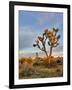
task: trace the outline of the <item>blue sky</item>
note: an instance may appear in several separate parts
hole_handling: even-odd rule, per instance
[[[33,42],[34,43],[36,39],[39,34],[43,33],[44,30],[48,28],[50,30],[52,30],[53,27],[58,28],[59,28],[59,32],[58,35],[59,33],[61,37],[60,39],[60,43],[58,47],[54,49],[53,48],[53,53],[58,54],[62,54],[63,50],[63,13],[49,12],[42,12],[32,11],[28,11],[20,10],[19,13],[19,52],[21,56],[21,54],[25,56],[30,56],[35,55],[33,54],[37,52],[41,53],[42,56],[42,50],[41,52],[38,48],[34,48],[33,46]],[[49,46],[47,46],[47,50],[49,51]]]

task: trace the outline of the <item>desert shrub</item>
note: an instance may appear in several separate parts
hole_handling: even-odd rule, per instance
[[[20,78],[30,76],[32,74],[33,74],[34,71],[33,66],[34,61],[33,60],[30,56],[29,58],[21,58],[19,61],[19,68],[20,66],[19,72],[19,76]]]
[[[28,57],[30,58],[27,58],[26,62],[30,64],[34,63],[33,62],[32,58]]]
[[[55,70],[58,72],[60,72],[60,69]]]
[[[54,57],[51,56],[47,58],[43,58],[45,59],[40,63],[43,65],[47,67],[53,66],[57,65],[55,63]],[[50,59],[50,64],[49,62]]]
[[[39,57],[34,59],[34,63],[33,66],[37,66],[41,65],[41,63],[43,60],[43,58]]]
[[[20,58],[22,59],[19,59],[19,68],[21,68],[23,64],[25,59],[24,58]]]
[[[20,73],[19,71],[19,76],[20,78],[25,77],[27,77],[33,74],[33,72],[30,68],[27,68],[23,69]]]
[[[63,58],[61,57],[57,57],[56,63],[62,65],[63,63]]]
[[[33,65],[33,66],[37,66],[40,65],[40,64],[39,60],[37,63],[36,61]]]
[[[33,62],[32,58],[28,57],[30,58],[21,58],[19,61],[19,68],[25,68],[26,67],[31,68],[32,67],[34,62]]]
[[[59,69],[56,70],[56,71],[58,75],[59,76],[63,76],[63,70]]]

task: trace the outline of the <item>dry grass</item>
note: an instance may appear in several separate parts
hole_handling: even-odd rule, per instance
[[[56,77],[62,77],[63,75],[63,57],[58,57],[56,58],[53,57],[49,58],[51,61],[50,65],[48,62],[48,59],[44,58],[38,58],[34,59],[30,58],[21,58],[19,61],[19,79],[26,79],[30,78],[28,79],[33,78],[41,78]]]

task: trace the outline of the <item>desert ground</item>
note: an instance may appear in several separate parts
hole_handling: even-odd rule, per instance
[[[43,57],[45,58],[38,57],[32,58],[31,57],[25,58],[24,57],[20,59],[19,60],[19,79],[26,79],[41,78],[47,78],[58,77],[62,77],[63,75],[63,57],[58,56],[56,57],[52,56],[48,58]],[[50,59],[50,63],[49,61]]]

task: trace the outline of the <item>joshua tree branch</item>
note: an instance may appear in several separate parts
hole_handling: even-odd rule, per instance
[[[58,43],[53,46],[54,47],[56,47],[60,44]]]
[[[40,50],[44,51],[40,46],[39,44],[37,45]]]

